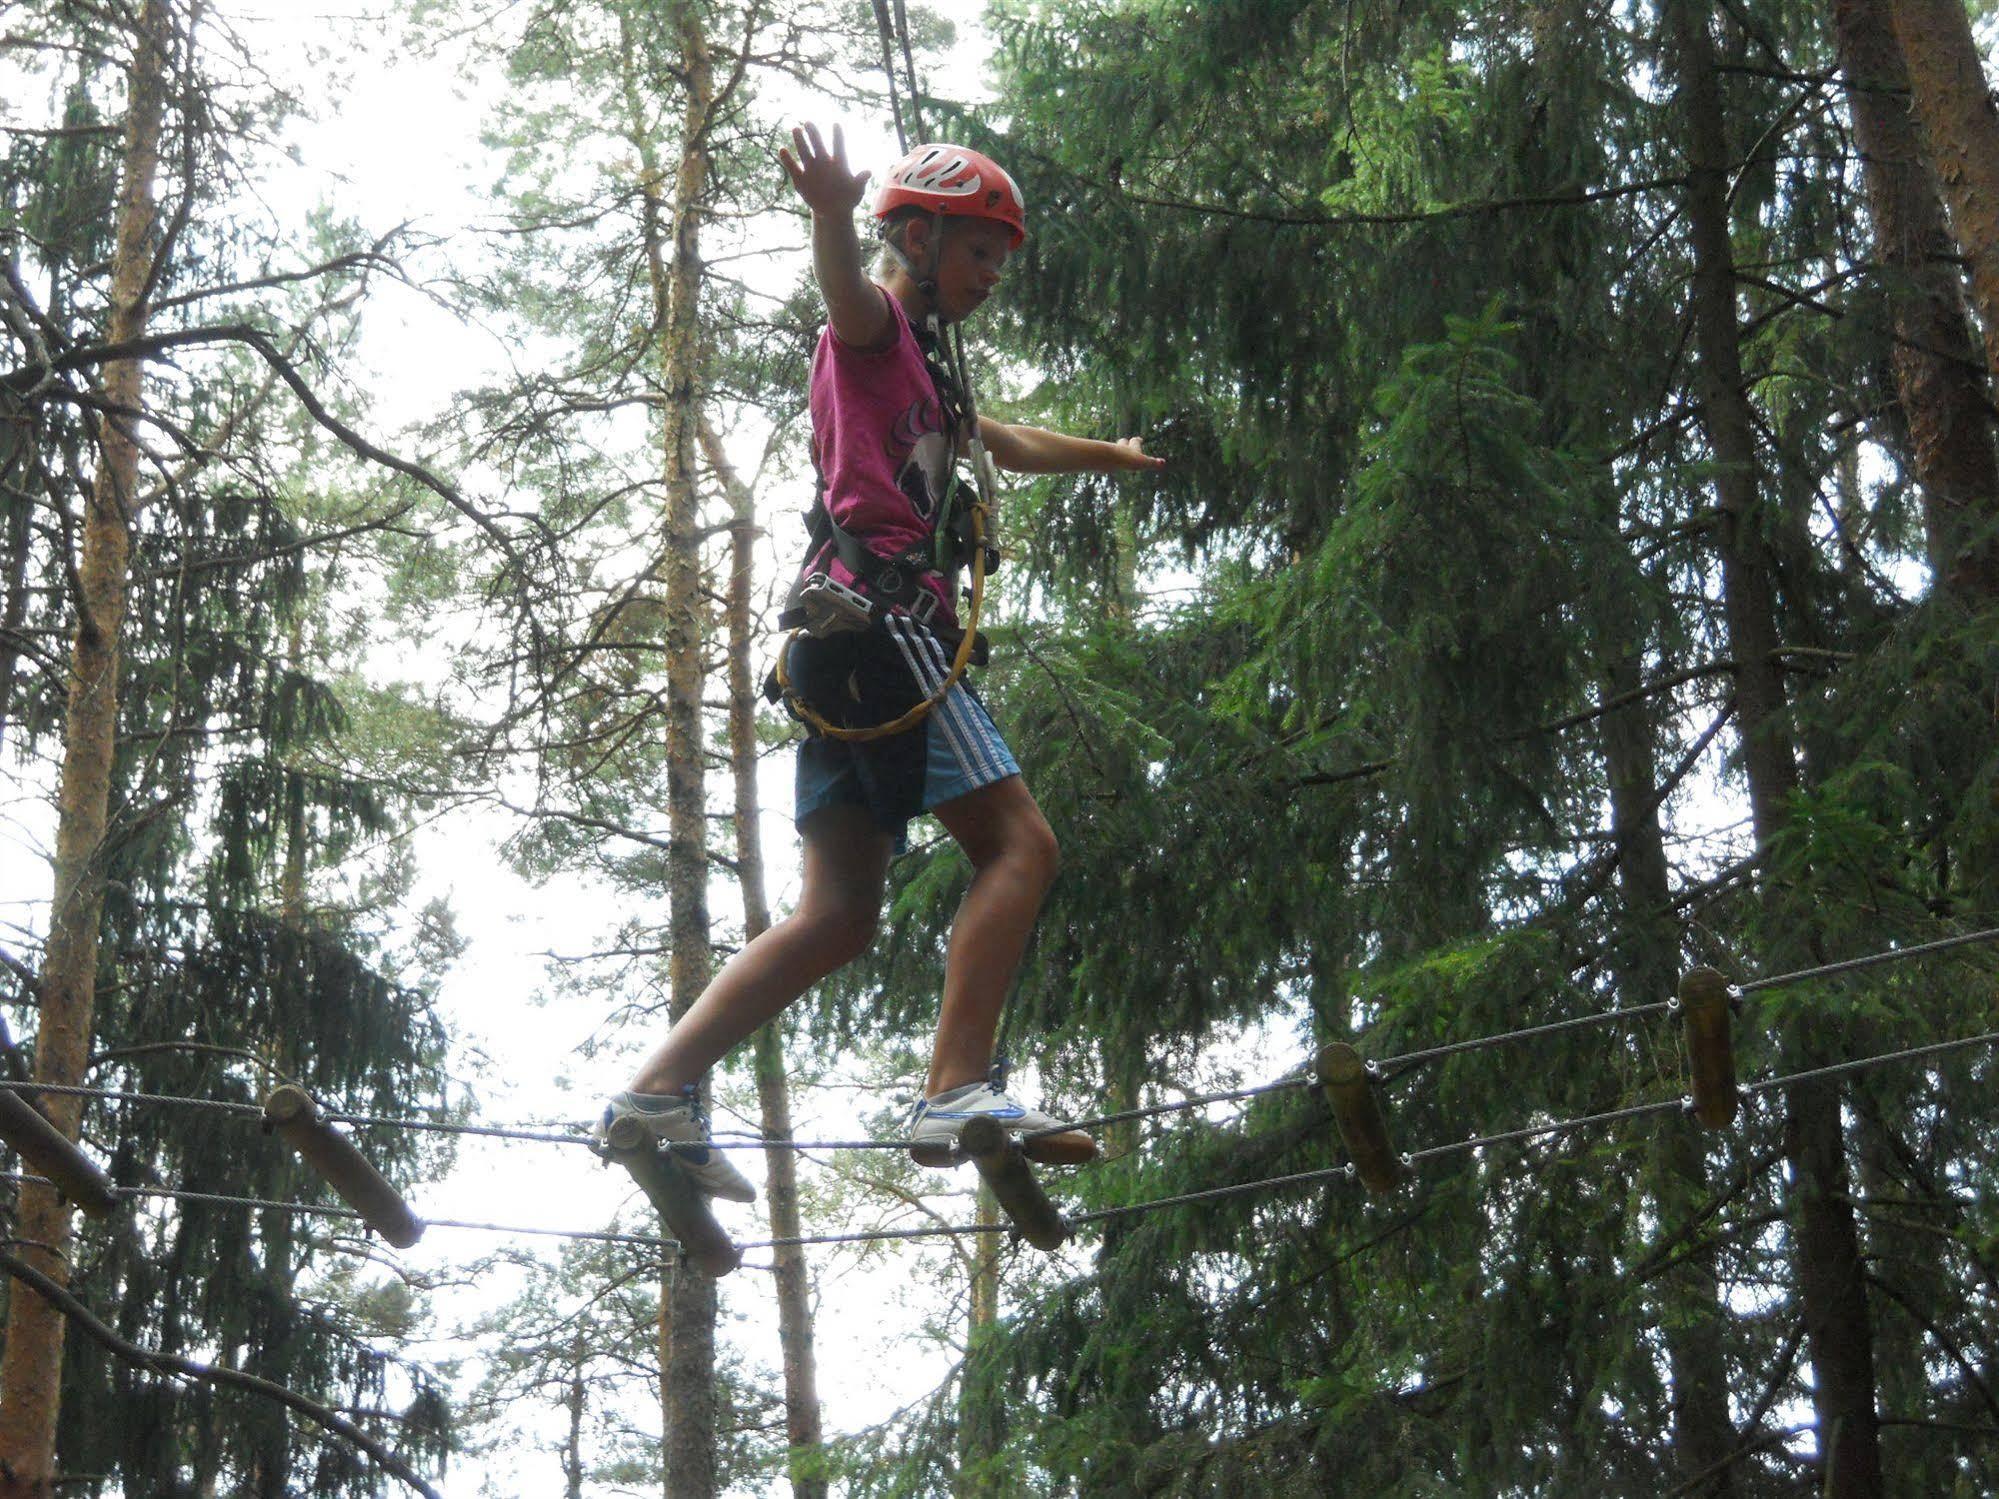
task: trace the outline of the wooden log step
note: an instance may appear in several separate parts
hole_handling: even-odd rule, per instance
[[[1370,1193],[1379,1195],[1395,1190],[1406,1177],[1406,1169],[1391,1144],[1382,1107],[1374,1088],[1374,1072],[1353,1046],[1346,1043],[1332,1043],[1322,1048],[1316,1060],[1317,1075],[1356,1173]]]
[[[1734,1121],[1739,1102],[1732,1037],[1734,991],[1725,976],[1713,967],[1691,968],[1679,981],[1676,1006],[1684,1025],[1694,1114],[1703,1126],[1712,1129],[1726,1128]]]
[[[287,1084],[276,1089],[267,1097],[264,1107],[265,1124],[277,1131],[290,1147],[388,1242],[398,1248],[410,1248],[421,1239],[425,1226],[394,1187],[369,1163],[350,1139],[322,1118],[315,1100],[303,1088]]]
[[[735,1269],[741,1263],[741,1253],[713,1215],[710,1199],[674,1161],[671,1149],[661,1149],[650,1132],[635,1118],[623,1114],[610,1122],[604,1156],[628,1170],[654,1205],[689,1264],[716,1278]]]
[[[1031,1245],[1048,1252],[1058,1248],[1070,1237],[1070,1227],[1045,1193],[1034,1174],[1020,1143],[1012,1138],[1000,1121],[985,1116],[967,1121],[959,1136],[960,1147],[969,1157],[1014,1226]]]
[[[90,1215],[101,1217],[111,1212],[118,1200],[116,1189],[106,1173],[19,1092],[0,1088],[0,1137],[67,1199]]]

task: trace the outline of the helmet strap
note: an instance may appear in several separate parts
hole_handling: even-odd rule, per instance
[[[931,248],[927,257],[928,271],[921,269],[897,241],[887,233],[883,235],[882,241],[890,256],[916,286],[926,303],[926,319],[934,322],[937,316],[938,296],[937,272],[941,265],[942,245],[946,215],[940,211],[932,216]]]

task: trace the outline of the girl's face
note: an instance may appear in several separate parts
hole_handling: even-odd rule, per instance
[[[947,218],[937,273],[939,315],[945,323],[960,321],[983,304],[1000,282],[1005,264],[1011,253],[1011,231],[999,222],[973,218]]]

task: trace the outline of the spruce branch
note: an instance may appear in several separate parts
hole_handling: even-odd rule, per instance
[[[511,540],[491,517],[470,503],[456,488],[421,464],[382,449],[332,413],[290,359],[280,351],[265,330],[249,323],[226,323],[163,331],[117,343],[89,344],[70,349],[53,359],[50,368],[59,374],[116,361],[157,357],[176,349],[239,343],[259,356],[293,392],[312,419],[358,455],[413,480],[439,496],[486,534],[515,566],[526,573]],[[13,386],[22,383],[22,371],[0,375],[0,382]]]
[[[1884,1294],[1907,1314],[1950,1357],[1989,1413],[1999,1420],[1999,1402],[1977,1366],[1958,1341],[1945,1330],[1906,1293],[1877,1273],[1868,1272],[1865,1277],[1867,1283]]]
[[[1654,1246],[1649,1257],[1627,1273],[1628,1280],[1641,1284],[1668,1270],[1681,1261],[1680,1247],[1689,1242],[1731,1202],[1745,1191],[1782,1157],[1780,1152],[1770,1152],[1744,1165],[1742,1170],[1734,1174],[1723,1188],[1710,1194],[1705,1204],[1668,1237]]]
[[[1807,1424],[1800,1424],[1771,1431],[1742,1444],[1729,1454],[1697,1472],[1665,1494],[1661,1499],[1679,1499],[1699,1493],[1716,1477],[1738,1462],[1765,1448],[1787,1440],[1812,1428]]]
[[[586,830],[603,832],[667,853],[682,851],[682,845],[675,840],[571,809],[540,807],[525,807],[496,795],[492,801],[503,810],[531,821],[563,823]],[[736,861],[710,848],[692,850],[697,857],[733,872],[737,869]]]

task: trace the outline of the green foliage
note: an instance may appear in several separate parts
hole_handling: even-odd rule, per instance
[[[343,910],[327,874],[355,855],[358,840],[396,836],[402,819],[378,788],[353,781],[337,757],[342,717],[328,687],[283,645],[287,622],[303,606],[305,573],[279,511],[193,490],[160,508],[135,566],[137,618],[167,627],[131,639],[98,1018],[101,1054],[93,1085],[255,1104],[275,1078],[293,1078],[336,1107],[394,1115],[441,1088],[445,1036],[430,1006],[437,969],[393,956],[372,919]],[[383,1285],[313,1301],[307,1292],[333,1245],[291,1215],[193,1205],[86,1237],[78,1281],[87,1299],[121,1307],[120,1331],[173,1352],[211,1349],[264,1377],[352,1405],[405,1406],[395,1440],[413,1454],[448,1446],[438,1389],[392,1353],[402,1327],[381,1324]],[[90,1344],[75,1345],[66,1366],[63,1450],[78,1468],[123,1473],[127,1493],[172,1493],[185,1472],[270,1474],[310,1462],[319,1494],[373,1493],[376,1476],[339,1449],[303,1443],[289,1416],[266,1404],[138,1379]],[[238,1120],[193,1130],[182,1112],[135,1104],[98,1107],[86,1119],[86,1141],[123,1185],[309,1201],[324,1190],[305,1168]],[[401,1181],[443,1169],[449,1155],[411,1135],[376,1132],[363,1145],[379,1168]],[[289,861],[299,861],[301,907],[286,892]]]

